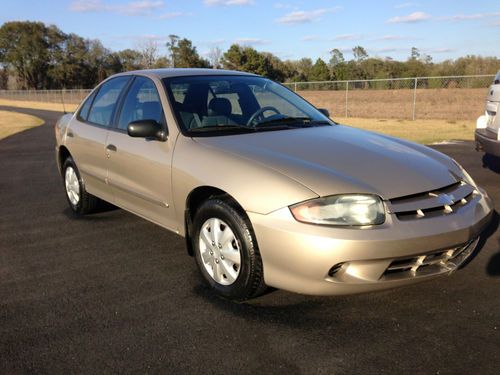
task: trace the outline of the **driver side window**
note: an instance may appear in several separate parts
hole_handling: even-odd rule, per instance
[[[129,123],[141,120],[153,120],[159,123],[164,123],[164,117],[161,102],[155,84],[150,79],[143,77],[136,77],[126,96],[120,115],[118,124],[118,128],[122,130],[126,130]]]

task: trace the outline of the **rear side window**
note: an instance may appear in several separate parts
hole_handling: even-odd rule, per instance
[[[112,79],[101,86],[96,96],[89,113],[87,120],[92,123],[103,126],[110,126],[111,124],[113,114],[118,100],[122,91],[131,77],[126,76],[124,77],[119,77]]]
[[[145,120],[153,120],[159,123],[163,123],[163,112],[158,92],[154,83],[150,79],[143,77],[137,77],[131,86],[127,94],[119,119],[118,128],[124,130],[126,130],[129,123],[134,121]]]
[[[495,79],[494,83],[496,84],[500,84],[500,71],[499,71],[496,76]]]

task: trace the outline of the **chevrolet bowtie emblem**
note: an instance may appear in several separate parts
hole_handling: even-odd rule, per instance
[[[439,194],[438,199],[439,202],[444,205],[453,205],[454,203],[453,197],[447,194]]]

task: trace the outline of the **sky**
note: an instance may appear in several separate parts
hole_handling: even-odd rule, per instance
[[[19,20],[40,21],[57,26],[66,33],[72,32],[86,38],[99,38],[105,46],[115,51],[127,48],[136,48],[148,40],[154,40],[162,47],[160,51],[166,54],[164,45],[168,35],[173,34],[190,39],[202,55],[206,55],[211,48],[218,46],[224,51],[233,43],[252,46],[260,51],[272,52],[282,59],[295,59],[304,57],[329,59],[329,51],[336,48],[344,53],[346,58],[350,58],[352,46],[362,45],[370,56],[389,57],[404,61],[409,55],[412,47],[417,47],[421,52],[432,56],[437,61],[473,54],[487,56],[500,56],[500,0],[435,0],[431,1],[381,0],[308,0],[123,0],[54,0],[50,1],[22,0],[1,0],[0,22]]]

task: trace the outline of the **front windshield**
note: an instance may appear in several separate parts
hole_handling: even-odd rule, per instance
[[[184,132],[192,136],[226,133],[274,130],[281,130],[305,127],[332,125],[331,121],[311,105],[290,90],[270,80],[261,77],[212,75],[214,76],[195,76],[171,78],[166,78],[164,82],[176,116]]]

